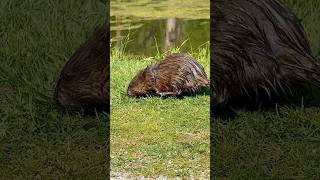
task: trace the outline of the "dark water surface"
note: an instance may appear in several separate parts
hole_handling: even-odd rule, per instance
[[[163,19],[157,20],[150,20],[144,21],[142,26],[139,28],[131,30],[123,30],[111,31],[112,46],[120,46],[120,40],[129,34],[129,41],[127,45],[126,52],[133,54],[138,54],[151,55],[157,52],[157,47],[162,53],[166,48],[166,24],[167,20]],[[209,26],[210,23],[209,20],[180,20],[181,31],[175,42],[175,46],[180,47],[184,41],[186,41],[181,48],[182,51],[196,49],[204,45],[208,42],[210,37]]]
[[[208,44],[210,40],[210,18],[209,5],[210,1],[206,0],[187,0],[183,1],[175,0],[167,0],[161,1],[153,0],[145,1],[139,0],[133,1],[115,0],[111,0],[110,10],[111,47],[123,48],[125,44],[125,52],[137,55],[153,55],[157,53],[157,51],[164,52],[166,49],[171,48],[180,47],[180,51],[193,51]],[[127,39],[128,43],[124,43]]]

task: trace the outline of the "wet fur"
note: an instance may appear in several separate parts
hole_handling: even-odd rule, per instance
[[[138,72],[138,73],[129,84],[127,92],[129,96],[133,96],[137,97],[149,95],[170,96],[178,96],[189,95],[198,92],[203,88],[209,86],[209,82],[206,74],[203,67],[199,64],[190,56],[186,54],[182,53],[175,53],[168,56],[163,60],[158,63],[148,67]]]
[[[55,92],[55,98],[58,104],[64,107],[72,109],[77,109],[81,107],[90,109],[91,108],[98,108],[110,112],[108,104],[109,102],[109,63],[107,63],[107,57],[109,54],[107,50],[109,35],[109,27],[107,23],[105,23],[95,31],[91,37],[74,53],[64,67],[60,75]]]
[[[319,64],[311,54],[310,46],[305,31],[297,18],[291,11],[275,0],[216,0],[212,2],[211,20],[212,48],[211,59],[212,81],[211,79],[212,101],[212,109],[218,111],[223,109],[233,103],[240,104],[244,104],[245,99],[259,103],[264,102],[267,96],[271,102],[273,97],[288,94],[292,86],[297,83],[311,82],[315,85],[319,86],[320,82],[320,71]]]

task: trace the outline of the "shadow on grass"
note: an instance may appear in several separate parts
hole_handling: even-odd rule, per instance
[[[216,119],[229,120],[236,119],[238,110],[253,112],[257,111],[262,112],[278,112],[279,106],[286,106],[295,109],[300,108],[303,112],[305,108],[316,107],[320,107],[320,88],[316,87],[312,85],[308,85],[304,84],[306,85],[295,86],[292,88],[292,92],[285,96],[275,96],[271,99],[266,95],[262,95],[259,100],[248,99],[247,97],[240,97],[231,101],[227,107],[211,107],[211,115]]]

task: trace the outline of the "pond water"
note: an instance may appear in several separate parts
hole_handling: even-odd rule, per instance
[[[210,0],[161,0],[138,0],[134,1],[122,0],[110,0],[110,13],[111,47],[123,47],[122,43],[126,40],[130,40],[126,44],[126,52],[131,54],[142,55],[153,55],[157,53],[157,51],[164,52],[166,49],[174,47],[180,47],[181,51],[186,51],[195,50],[208,44],[210,40]]]

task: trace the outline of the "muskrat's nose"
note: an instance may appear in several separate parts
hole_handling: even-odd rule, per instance
[[[133,95],[132,91],[128,90],[127,92],[128,96],[133,96]]]

